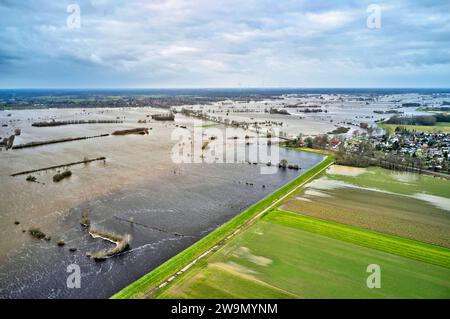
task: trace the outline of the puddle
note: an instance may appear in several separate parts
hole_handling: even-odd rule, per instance
[[[338,165],[332,165],[327,171],[328,174],[335,175],[355,176],[368,172],[366,168],[353,167]]]

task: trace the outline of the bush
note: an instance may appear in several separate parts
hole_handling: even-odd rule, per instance
[[[305,143],[306,147],[311,148],[313,148],[313,139],[311,137],[307,137],[305,140]]]
[[[282,159],[281,161],[280,159],[279,167],[284,169],[287,168],[288,164],[288,161],[286,159]]]
[[[68,170],[61,173],[57,173],[59,174],[54,175],[53,180],[54,182],[58,182],[65,178],[67,178],[71,176],[72,174],[73,173],[69,170]]]
[[[88,215],[88,211],[87,209],[83,211],[80,223],[83,227],[87,227],[90,226],[90,220]]]
[[[28,232],[29,232],[29,234],[35,238],[40,239],[42,239],[46,237],[46,234],[43,232],[38,228],[30,228]]]
[[[343,134],[347,133],[350,129],[349,127],[339,127],[330,132],[327,133],[329,134]]]
[[[450,114],[438,114],[434,115],[436,119],[437,122],[450,122]]]

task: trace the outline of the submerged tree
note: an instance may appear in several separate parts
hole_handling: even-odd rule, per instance
[[[288,161],[286,159],[282,159],[281,161],[280,159],[279,167],[284,169],[287,168],[288,164]]]

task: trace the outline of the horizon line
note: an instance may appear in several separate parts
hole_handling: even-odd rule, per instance
[[[435,89],[439,89],[450,90],[450,87],[373,87],[307,87],[285,86],[262,87],[254,86],[256,87],[251,86],[247,87],[0,87],[0,90],[244,90],[255,89],[259,90],[270,89],[302,89],[306,90],[323,89],[372,89],[411,90]]]

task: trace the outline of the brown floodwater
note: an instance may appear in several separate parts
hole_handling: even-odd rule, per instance
[[[162,111],[151,108],[126,108],[120,109],[23,110],[0,113],[0,121],[9,125],[0,129],[0,137],[8,136],[18,127],[23,133],[15,139],[15,144],[60,138],[99,135],[121,129],[140,127],[151,128],[148,135],[111,136],[24,149],[0,151],[0,298],[107,298],[204,236],[237,214],[324,159],[321,155],[285,150],[273,145],[271,149],[290,162],[301,166],[301,170],[279,170],[271,174],[260,174],[264,163],[248,164],[246,160],[239,160],[233,163],[209,163],[222,156],[221,142],[226,152],[232,148],[248,154],[253,151],[244,138],[246,131],[236,130],[231,134],[239,139],[224,138],[211,141],[202,159],[201,153],[188,151],[195,159],[195,163],[178,163],[173,160],[173,148],[181,142],[172,139],[177,126],[183,125],[194,140],[203,141],[225,129],[219,126],[198,132],[202,125],[178,114],[175,122],[155,122],[146,116]],[[93,239],[80,224],[82,211],[88,211],[91,222],[100,228],[123,234],[130,234],[132,238],[129,250],[103,262],[97,262],[86,256],[86,252],[92,252],[111,247],[111,244],[100,239]],[[69,167],[73,176],[56,184],[51,179],[58,169],[31,174],[37,178],[37,183],[26,181],[27,175],[9,176],[17,172],[79,161],[85,158],[106,157],[106,160]],[[122,124],[97,124],[50,127],[31,127],[32,122],[52,119],[123,120]],[[67,288],[67,267],[70,263],[79,265],[81,272],[81,288]],[[34,239],[25,231],[35,226],[51,237],[50,241]],[[266,145],[268,140],[252,135],[251,145]],[[67,246],[57,247],[56,242],[62,238]],[[68,247],[77,247],[76,252],[70,252]],[[139,120],[148,120],[145,124],[137,123]],[[217,148],[215,153],[207,151]]]

